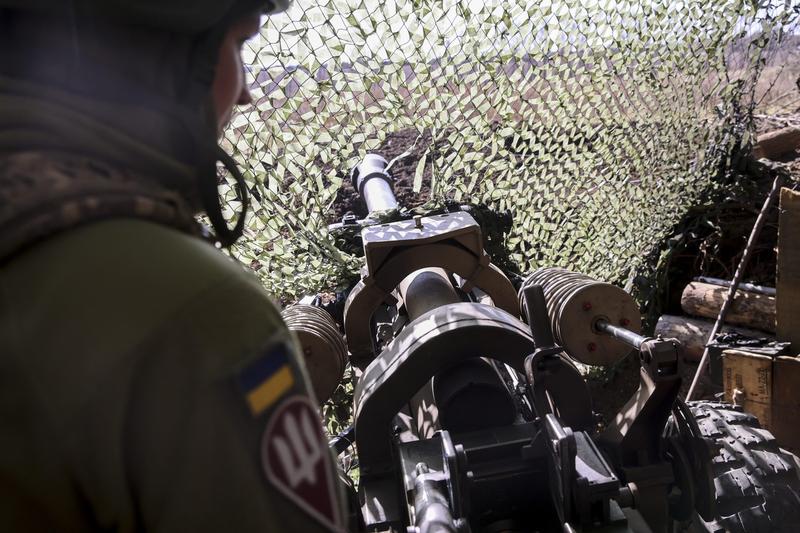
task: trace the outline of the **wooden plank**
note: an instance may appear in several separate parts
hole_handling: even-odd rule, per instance
[[[778,341],[790,341],[795,347],[795,353],[800,345],[800,194],[784,187],[781,191],[780,202],[779,229],[777,263],[776,331]]]
[[[725,319],[727,323],[763,330],[775,333],[775,297],[746,291],[739,289]],[[691,282],[685,288],[681,297],[681,307],[686,314],[707,318],[716,319],[730,288],[699,282]]]
[[[772,367],[773,361],[771,357],[746,352],[739,350],[725,350],[723,354],[723,377],[725,401],[743,406],[744,410],[756,416],[764,428],[768,429],[772,428],[772,383],[773,377]]]
[[[800,360],[796,357],[787,357],[781,356],[776,359],[773,365],[773,388],[772,431],[781,446],[787,447],[796,452],[800,447]]]

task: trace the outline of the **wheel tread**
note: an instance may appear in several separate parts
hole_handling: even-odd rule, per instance
[[[787,451],[780,448],[773,435],[761,427],[756,417],[743,411],[740,407],[717,402],[691,402],[689,406],[704,437],[713,439],[719,450],[712,459],[718,518],[709,522],[698,520],[705,531],[715,533],[725,531],[731,533],[784,533],[800,531],[800,475],[797,458]]]

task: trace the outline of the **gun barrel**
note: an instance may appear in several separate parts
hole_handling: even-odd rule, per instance
[[[401,297],[405,304],[410,320],[414,320],[425,313],[441,306],[461,302],[460,298],[453,287],[446,272],[440,268],[426,268],[414,272],[405,278],[398,287]]]
[[[388,164],[385,158],[377,154],[367,154],[362,161],[353,170],[351,175],[353,186],[366,203],[370,214],[383,211],[398,209],[399,205],[394,193],[392,184],[393,180],[386,170]]]

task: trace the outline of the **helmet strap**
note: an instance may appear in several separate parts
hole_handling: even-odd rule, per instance
[[[237,195],[242,204],[242,208],[233,227],[229,227],[222,214],[221,203],[218,188],[218,179],[216,173],[216,165],[210,166],[213,171],[212,175],[203,175],[199,180],[199,188],[201,201],[215,233],[217,239],[223,247],[230,247],[242,235],[249,204],[248,192],[244,178],[232,157],[220,147],[216,146],[216,160],[220,161],[230,174],[235,179]]]

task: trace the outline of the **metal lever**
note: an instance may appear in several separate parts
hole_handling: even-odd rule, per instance
[[[556,347],[547,310],[543,289],[541,285],[533,285],[524,288],[523,293],[526,305],[528,316],[528,321],[537,351]],[[556,353],[563,349],[559,347]]]
[[[538,417],[543,417],[549,414],[557,414],[563,423],[576,430],[592,429],[593,423],[590,394],[582,376],[575,366],[561,356],[563,348],[555,344],[542,286],[532,285],[523,289],[528,316],[528,321],[536,348],[534,352],[526,358],[524,365],[527,379],[530,386],[532,405]]]

